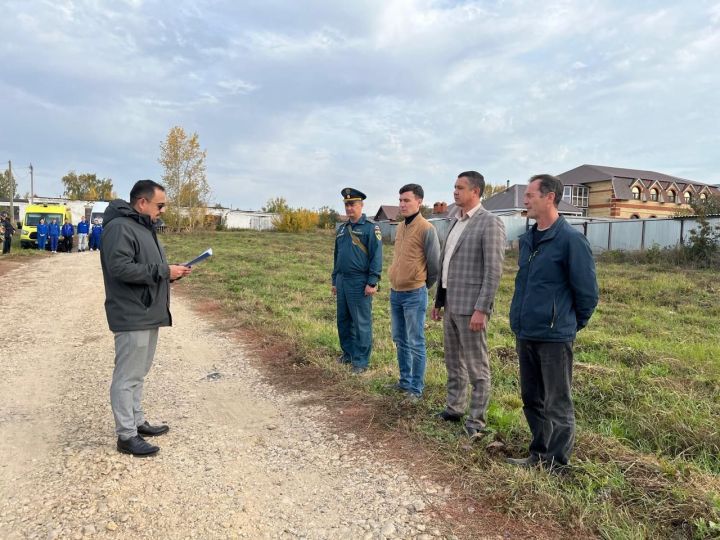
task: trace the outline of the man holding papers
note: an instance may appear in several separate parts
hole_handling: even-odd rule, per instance
[[[146,421],[141,405],[144,379],[150,369],[156,349],[159,327],[173,324],[169,308],[169,283],[191,273],[190,266],[168,264],[155,232],[154,225],[165,209],[166,200],[165,189],[151,179],[136,182],[130,193],[130,203],[119,199],[111,202],[104,213],[101,258],[106,295],[105,307],[108,324],[115,337],[115,364],[110,392],[111,404],[116,425],[118,451],[137,456],[149,456],[158,453],[159,447],[148,443],[143,437],[162,435],[170,429],[167,425],[153,426]]]

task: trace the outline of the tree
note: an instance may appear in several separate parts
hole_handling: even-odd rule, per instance
[[[328,206],[322,206],[318,211],[318,228],[323,229],[335,229],[336,224],[338,220],[338,215],[337,211],[332,208]]]
[[[711,267],[715,266],[717,257],[720,252],[720,226],[713,227],[708,220],[709,216],[720,214],[720,196],[714,195],[704,200],[692,201],[691,206],[699,226],[689,231],[689,245],[686,249],[690,259],[700,266],[707,267]]]
[[[96,173],[84,173],[79,175],[74,171],[69,171],[62,179],[65,189],[64,195],[68,198],[74,200],[110,200],[116,197],[113,188],[113,182],[110,178],[98,179]]]
[[[505,185],[500,185],[486,184],[485,188],[483,193],[482,200],[486,200],[495,195],[496,194],[504,192],[508,187]]]
[[[12,185],[11,182],[10,173],[7,169],[0,174],[0,199],[7,200],[11,197],[11,192],[17,197],[18,190],[17,183],[12,178]],[[12,186],[14,189],[10,190]]]
[[[263,212],[272,213],[281,213],[290,209],[289,205],[284,197],[277,197],[268,200],[265,206],[261,207]]]
[[[163,219],[171,228],[192,230],[203,226],[210,189],[206,176],[206,167],[205,162],[207,151],[200,149],[199,136],[195,133],[188,137],[183,128],[179,126],[173,126],[169,131],[165,141],[160,144],[161,154],[158,161],[163,166],[164,170],[162,181],[166,189],[168,207]]]
[[[423,203],[420,207],[420,212],[423,217],[428,218],[432,215],[433,209],[427,205]],[[398,216],[398,221],[402,221],[404,219],[399,213]]]

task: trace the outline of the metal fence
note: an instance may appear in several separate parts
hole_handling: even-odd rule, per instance
[[[686,218],[670,218],[664,219],[592,221],[580,218],[566,218],[572,225],[582,231],[587,238],[594,253],[599,253],[609,250],[641,250],[656,246],[661,248],[674,247],[682,243],[688,243],[690,239],[690,231],[699,227],[698,221],[694,217]],[[508,244],[511,244],[519,238],[533,222],[524,217],[516,216],[499,216],[505,226]],[[387,242],[394,243],[397,227],[396,222],[378,222],[383,238]],[[444,241],[449,231],[451,220],[446,218],[429,220],[437,230],[440,240]],[[707,219],[712,226],[720,226],[720,216]]]

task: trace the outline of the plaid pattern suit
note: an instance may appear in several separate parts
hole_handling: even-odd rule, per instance
[[[459,415],[464,414],[467,406],[467,385],[471,385],[470,407],[465,426],[483,430],[486,424],[486,415],[490,394],[490,372],[486,331],[471,331],[469,327],[471,316],[475,310],[491,315],[502,272],[506,242],[505,228],[501,220],[481,207],[468,221],[450,257],[447,279],[442,276],[447,247],[444,243],[441,258],[441,269],[435,304],[436,308],[445,307],[444,328],[445,361],[447,370],[447,412]],[[457,218],[451,226],[451,231],[457,222]],[[446,288],[441,287],[445,280]]]

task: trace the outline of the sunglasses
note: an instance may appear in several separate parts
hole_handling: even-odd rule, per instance
[[[166,205],[166,203],[159,203],[152,201],[149,200],[145,198],[143,199],[147,201],[145,202],[151,203],[157,206],[158,210],[159,210],[163,209]]]

